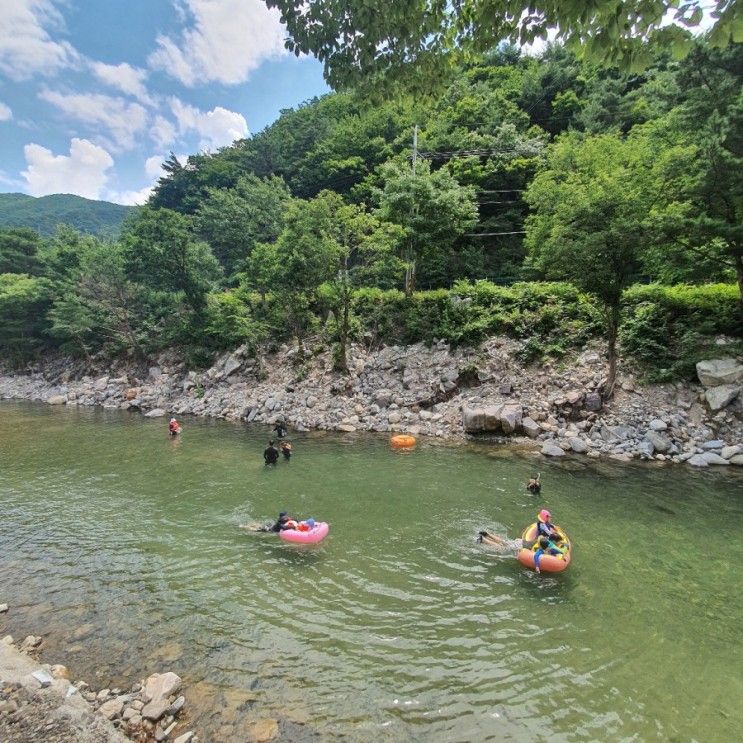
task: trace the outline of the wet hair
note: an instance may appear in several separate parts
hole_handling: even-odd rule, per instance
[[[269,446],[274,446],[274,440],[270,440],[269,442]]]

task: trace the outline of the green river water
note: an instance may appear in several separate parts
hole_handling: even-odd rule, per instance
[[[0,621],[0,633],[44,635],[46,661],[64,663],[94,687],[129,684],[153,672],[174,670],[186,681],[187,714],[204,741],[245,741],[252,723],[265,717],[279,720],[280,740],[415,741],[733,741],[743,726],[743,675],[741,663],[743,476],[738,472],[602,464],[588,459],[553,462],[486,444],[423,442],[411,453],[392,452],[385,437],[315,433],[293,435],[294,459],[270,469],[261,463],[268,430],[186,418],[183,437],[170,440],[166,422],[117,411],[65,408],[9,402],[0,404],[0,600],[12,608]],[[561,576],[539,576],[474,542],[481,527],[514,537],[545,506],[576,544],[572,565]],[[245,533],[238,525],[273,518],[280,509],[330,522],[330,536],[311,548],[286,545],[274,535]],[[536,469],[542,471],[543,493],[538,498],[525,493],[524,482]]]

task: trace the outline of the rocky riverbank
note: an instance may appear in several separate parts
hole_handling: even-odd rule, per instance
[[[185,697],[178,694],[182,680],[174,673],[155,674],[125,690],[108,688],[94,691],[82,680],[71,682],[69,671],[65,665],[41,663],[38,659],[43,645],[42,638],[29,635],[18,646],[9,634],[0,641],[0,740],[6,743],[35,743],[42,740],[46,743],[144,743],[167,741],[175,743],[199,743],[192,731],[187,730],[180,718],[186,702]]]
[[[284,347],[275,353],[252,357],[244,347],[220,356],[209,370],[194,371],[174,353],[164,353],[147,365],[122,362],[89,364],[66,358],[49,359],[17,373],[6,370],[0,377],[0,397],[44,401],[53,405],[97,405],[141,412],[148,417],[191,414],[270,424],[282,419],[296,430],[323,429],[350,433],[358,431],[399,432],[443,438],[486,436],[497,442],[529,443],[547,457],[572,453],[627,461],[631,459],[682,462],[695,466],[743,465],[743,370],[740,359],[724,358],[725,339],[721,339],[721,360],[698,364],[699,384],[639,385],[630,367],[621,363],[617,390],[611,402],[603,403],[599,393],[604,382],[605,364],[598,350],[590,349],[558,364],[523,366],[516,357],[517,345],[506,338],[492,338],[478,349],[453,349],[443,342],[373,350],[353,346],[348,375],[332,372],[329,352],[319,350],[300,362],[295,349]]]

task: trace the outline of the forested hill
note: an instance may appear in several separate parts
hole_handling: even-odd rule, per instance
[[[118,232],[123,221],[135,208],[104,201],[96,201],[69,194],[54,194],[37,198],[19,193],[1,193],[0,198],[0,226],[29,227],[41,234],[48,235],[53,233],[59,224],[66,224],[84,233],[100,235],[112,235]]]

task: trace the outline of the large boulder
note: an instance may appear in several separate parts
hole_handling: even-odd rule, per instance
[[[672,444],[670,438],[666,435],[657,431],[649,430],[645,435],[645,440],[652,444],[653,450],[658,453],[667,453]]]
[[[724,384],[715,387],[711,387],[705,390],[705,397],[709,406],[712,411],[718,411],[730,404],[740,393],[742,388],[738,385],[728,384]]]
[[[54,395],[47,398],[47,403],[51,405],[62,405],[66,404],[67,400],[67,395]]]
[[[500,415],[500,422],[503,433],[507,434],[511,434],[520,430],[522,423],[522,409],[520,405],[505,405],[502,409]]]
[[[534,439],[538,437],[541,433],[541,429],[537,422],[530,417],[525,417],[522,421],[522,428],[524,433],[530,438]]]
[[[178,675],[172,672],[161,674],[155,673],[146,679],[143,696],[147,701],[156,701],[167,698],[179,691],[182,685],[182,680]]]
[[[560,457],[565,455],[565,451],[561,447],[550,441],[546,441],[541,449],[541,453],[546,456],[555,457]]]
[[[743,365],[739,364],[734,358],[725,358],[723,359],[717,359],[700,361],[696,365],[697,374],[701,384],[707,387],[714,387],[722,385],[730,385],[743,380]]]
[[[464,406],[462,410],[463,424],[465,431],[469,433],[480,433],[497,432],[501,430],[501,412],[504,406],[492,406],[472,407]]]

